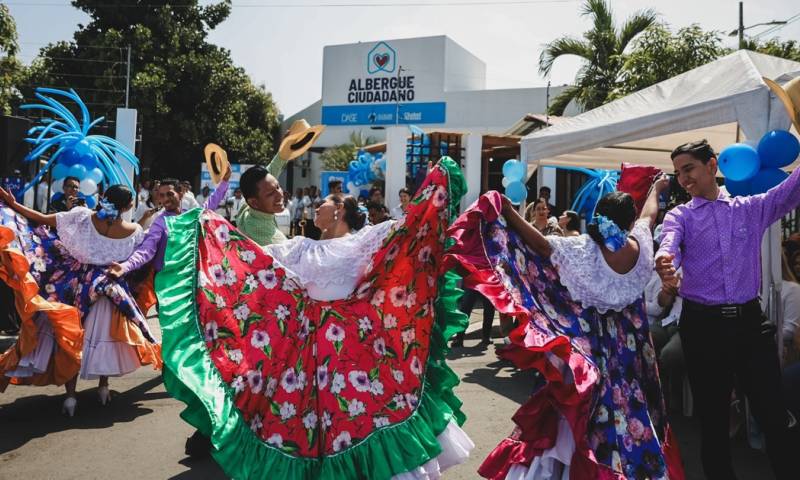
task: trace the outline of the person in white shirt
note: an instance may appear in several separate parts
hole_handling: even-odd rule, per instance
[[[181,210],[189,210],[200,206],[191,190],[191,183],[187,181],[183,181],[181,184],[182,195],[181,206]]]
[[[137,201],[138,199],[137,205],[144,203],[150,198],[150,193],[152,181],[148,180],[143,180],[141,184],[137,194]]]
[[[242,189],[236,188],[234,192],[234,196],[230,198],[227,202],[229,207],[229,213],[231,221],[235,223],[235,221],[241,209],[246,203],[242,193]]]
[[[395,219],[399,219],[405,217],[405,213],[411,198],[410,192],[408,188],[402,188],[399,192],[400,205],[394,207],[391,211],[391,217]]]
[[[205,201],[209,198],[210,194],[210,187],[206,186],[203,186],[201,190],[201,194],[197,196],[195,200],[199,203],[197,204],[203,205]]]

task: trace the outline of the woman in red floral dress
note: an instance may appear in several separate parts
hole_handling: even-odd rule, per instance
[[[164,338],[165,384],[170,392],[189,406],[181,416],[211,438],[213,458],[234,478],[329,479],[437,479],[442,470],[465,459],[473,444],[459,427],[465,419],[451,388],[459,381],[445,363],[446,339],[464,328],[466,319],[457,313],[454,275],[439,275],[447,226],[465,186],[458,165],[445,157],[430,174],[410,206],[406,219],[352,231],[359,221],[352,199],[332,195],[318,210],[318,222],[324,234],[319,242],[301,237],[261,249],[212,212],[195,211],[170,219],[166,266],[156,279]]]

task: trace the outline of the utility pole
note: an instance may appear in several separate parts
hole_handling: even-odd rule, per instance
[[[744,49],[744,31],[743,8],[743,1],[739,1],[739,16],[738,39],[738,49]]]
[[[126,79],[125,102],[125,108],[129,108],[129,98],[130,76],[131,50],[131,47],[129,44],[127,47],[127,66]]]

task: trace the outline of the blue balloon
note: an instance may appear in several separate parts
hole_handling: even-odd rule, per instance
[[[70,167],[68,172],[68,176],[76,177],[80,180],[82,180],[86,177],[87,173],[87,168],[80,164],[75,164]]]
[[[72,145],[72,149],[80,156],[91,155],[91,147],[89,143],[85,138],[81,140],[76,142]]]
[[[71,148],[67,148],[58,156],[59,163],[62,163],[67,166],[70,167],[77,164],[80,164],[81,160],[81,156],[75,149]]]
[[[783,182],[789,175],[781,169],[775,168],[766,168],[761,170],[753,177],[749,181],[751,194],[763,193]]]
[[[505,161],[503,168],[503,175],[511,181],[520,181],[525,178],[526,170],[526,165],[519,161],[512,159]]]
[[[723,149],[718,159],[720,169],[726,178],[736,181],[741,181],[746,180],[752,177],[759,171],[761,164],[758,153],[755,148],[743,143],[735,143]]]
[[[789,132],[784,130],[773,130],[764,135],[758,144],[757,150],[761,160],[762,168],[771,167],[779,168],[784,167],[792,163],[800,154],[800,141],[793,135]]]
[[[66,177],[70,168],[70,167],[62,163],[57,163],[53,168],[51,174],[53,179],[57,180]]]
[[[747,196],[751,195],[751,184],[752,179],[741,181],[734,181],[726,177],[724,184],[725,187],[731,196]]]
[[[84,199],[88,208],[93,209],[96,207],[97,203],[96,196],[94,195],[89,195],[91,196],[86,196]]]
[[[519,204],[524,201],[527,197],[527,188],[523,182],[519,181],[513,181],[506,186],[505,190],[505,194],[513,204]]]

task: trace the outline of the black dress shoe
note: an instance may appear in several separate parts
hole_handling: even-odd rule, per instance
[[[192,458],[199,459],[210,457],[211,445],[210,439],[204,435],[199,431],[195,431],[193,435],[186,440],[185,449],[185,454]]]

